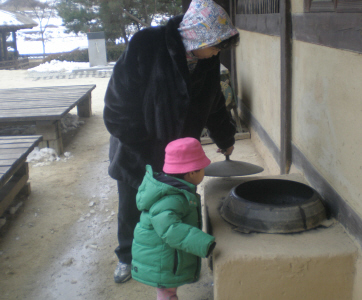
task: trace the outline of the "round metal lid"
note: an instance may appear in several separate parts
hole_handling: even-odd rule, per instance
[[[205,168],[205,175],[213,177],[221,177],[242,176],[249,175],[259,173],[265,170],[261,167],[250,163],[230,160],[229,156],[226,156],[225,161],[217,162],[211,164]]]

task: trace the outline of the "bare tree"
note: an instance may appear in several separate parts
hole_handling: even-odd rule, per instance
[[[47,0],[42,2],[35,0],[26,0],[26,3],[32,11],[32,12],[37,20],[40,28],[41,39],[42,43],[43,53],[43,58],[45,58],[45,39],[44,35],[49,23],[50,18],[54,16],[55,16],[55,1],[53,0]]]
[[[182,0],[68,0],[66,1],[60,1],[57,7],[58,14],[63,20],[63,22],[69,32],[85,32],[104,31],[106,35],[106,39],[115,43],[120,37],[127,45],[129,37],[142,28],[151,26],[152,21],[158,16],[162,15],[166,17],[170,17],[182,13]]]

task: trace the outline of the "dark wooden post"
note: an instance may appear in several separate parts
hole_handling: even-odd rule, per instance
[[[17,60],[18,56],[17,44],[16,37],[16,31],[13,31],[12,34],[13,43],[14,51],[14,56]]]
[[[238,101],[237,99],[238,93],[237,71],[236,70],[236,49],[234,48],[232,49],[231,50],[231,59],[230,57],[231,63],[231,68],[230,72],[232,87],[234,92],[235,100]],[[230,16],[231,20],[234,25],[236,24],[236,0],[229,0],[230,14]]]
[[[3,53],[2,48],[2,36],[0,33],[0,61],[4,60],[3,59],[3,54],[2,51]]]
[[[3,60],[5,60],[6,62],[7,58],[7,54],[6,39],[6,32],[3,31],[2,34],[2,44],[3,56]]]
[[[231,72],[232,68],[232,50],[225,50],[220,52],[220,60],[223,65]],[[230,0],[214,0],[215,2],[223,8],[229,15],[231,19],[232,17],[232,10]],[[232,20],[233,24],[235,24],[234,21],[235,20]],[[233,80],[232,76],[231,79],[232,80]]]
[[[292,82],[291,78],[292,74],[291,70],[292,66],[292,45],[291,34],[292,30],[291,15],[291,7],[290,0],[280,0],[280,8],[281,34],[280,32],[281,42],[281,134],[280,169],[280,174],[288,174],[289,172],[292,160],[291,153],[291,86]]]
[[[15,69],[18,69],[19,67],[18,55],[17,48],[16,37],[16,33],[14,30],[12,33],[13,46],[14,50],[14,54],[13,58],[14,64]]]

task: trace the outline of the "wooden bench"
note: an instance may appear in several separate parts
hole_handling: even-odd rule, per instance
[[[36,125],[36,133],[43,136],[43,142],[38,146],[52,148],[56,150],[59,155],[63,153],[63,147],[60,120],[72,109],[77,106],[78,117],[89,117],[92,115],[91,100],[91,92],[97,85],[74,85],[72,86],[61,86],[8,89],[0,89],[0,126],[25,125]]]
[[[40,136],[1,136],[0,139],[0,216],[2,215],[14,199],[19,194],[23,194],[27,195],[30,194],[30,183],[28,183],[29,175],[28,163],[25,161],[28,155],[39,143],[43,138]]]

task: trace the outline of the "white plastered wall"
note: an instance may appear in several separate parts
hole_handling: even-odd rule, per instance
[[[362,125],[362,55],[355,53],[297,41],[293,41],[293,50],[292,123],[292,139],[295,144],[318,171],[347,203],[362,217],[362,135],[361,131]]]
[[[267,132],[270,137],[277,146],[280,147],[280,37],[271,36],[240,30],[240,43],[236,50],[236,66],[238,82],[238,96],[249,109],[253,115]]]
[[[357,53],[293,40],[292,67],[292,141],[316,169],[348,204],[362,217],[362,136],[361,132],[362,124],[362,55]],[[272,36],[240,30],[240,44],[236,50],[236,64],[238,83],[238,95],[273,141],[280,149],[280,38]]]
[[[308,160],[336,191],[356,212],[362,218],[362,97],[362,55],[354,52],[317,45],[293,40],[292,65],[292,142],[298,147]],[[280,38],[246,31],[240,30],[240,44],[236,51],[236,55],[238,83],[238,95],[277,146],[280,148]],[[362,287],[360,283],[362,276],[362,261],[360,256],[355,267],[355,282],[353,299],[358,300],[362,299]],[[292,0],[292,13],[303,13],[303,0]]]
[[[362,125],[362,55],[357,53],[297,41],[293,41],[293,48],[292,125],[293,143],[299,148],[309,161],[337,192],[354,210],[362,219],[362,135],[361,131]],[[362,261],[360,256],[355,267],[354,300],[362,300],[362,288],[360,284],[362,269]]]

